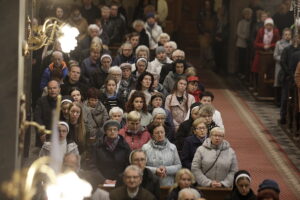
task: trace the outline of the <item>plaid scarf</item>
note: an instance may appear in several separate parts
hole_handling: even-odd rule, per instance
[[[106,145],[108,150],[112,152],[114,151],[117,145],[120,138],[118,135],[117,138],[113,139],[106,137],[104,138],[104,142]]]

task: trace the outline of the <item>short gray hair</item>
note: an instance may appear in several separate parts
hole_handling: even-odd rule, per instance
[[[195,189],[193,188],[185,188],[181,190],[180,191],[178,195],[178,200],[184,200],[183,197],[184,194],[187,193],[191,194],[193,195],[195,200],[201,197],[200,193]]]
[[[185,57],[185,52],[179,49],[176,49],[174,52],[173,50],[172,57],[176,55],[179,55]]]
[[[144,45],[139,45],[141,46],[138,46],[135,52],[136,57],[137,55],[140,51],[145,51],[147,53],[148,57],[149,60],[149,54],[150,56],[149,52],[149,48],[148,47]]]
[[[52,58],[54,58],[54,56],[61,56],[59,57],[63,58],[63,53],[60,51],[54,51],[52,54]]]
[[[134,165],[130,165],[126,167],[123,174],[124,177],[129,170],[130,170],[138,172],[139,175],[142,179],[143,175],[143,172],[138,166]]]
[[[119,113],[117,112],[121,113],[122,116],[124,113],[123,109],[119,107],[114,107],[112,108],[111,108],[109,112],[109,116],[111,117],[113,113]]]
[[[100,28],[95,24],[90,24],[88,27],[88,31],[90,34],[91,30],[98,30],[96,31],[100,32]]]
[[[133,29],[134,28],[138,25],[140,25],[144,26],[145,24],[145,22],[141,20],[135,20],[132,25]]]
[[[170,41],[168,42],[172,47],[173,49],[177,49],[177,43],[174,41]]]
[[[108,72],[109,74],[113,72],[120,72],[118,73],[122,74],[122,71],[120,67],[118,66],[113,66],[109,68]]]

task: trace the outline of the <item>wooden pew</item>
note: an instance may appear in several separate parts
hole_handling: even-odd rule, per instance
[[[260,100],[273,100],[274,98],[274,87],[273,89],[274,78],[275,62],[273,56],[273,51],[261,51],[259,52],[260,56],[260,59],[258,77],[258,83],[257,90],[258,94],[257,98]]]
[[[220,188],[202,187],[197,187],[203,194],[205,199],[208,200],[224,200],[224,198],[230,194],[231,190],[231,188]],[[161,186],[160,189],[160,200],[166,200],[169,193],[171,187],[169,186]],[[103,185],[99,185],[100,188],[109,192],[110,191],[114,189],[114,187],[104,187]]]

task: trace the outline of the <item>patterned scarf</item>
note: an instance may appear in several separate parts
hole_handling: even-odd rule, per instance
[[[163,141],[156,142],[156,141],[152,139],[151,141],[151,145],[154,146],[152,147],[160,150],[166,149],[165,148],[167,144],[167,140],[166,139]]]
[[[106,137],[104,137],[104,142],[106,145],[108,150],[112,152],[114,151],[117,145],[120,138],[119,135],[117,138],[113,139]]]

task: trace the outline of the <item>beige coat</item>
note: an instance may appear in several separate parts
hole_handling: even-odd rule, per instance
[[[184,121],[189,110],[191,106],[195,101],[195,100],[194,96],[186,93],[182,96],[184,96],[184,99],[182,103],[180,104],[177,99],[175,94],[168,95],[165,102],[165,109],[170,111],[171,115],[172,113],[173,120],[175,127],[176,132],[177,130],[178,129],[180,124]]]
[[[300,61],[297,65],[296,70],[294,75],[296,86],[297,84],[298,94],[298,112],[300,112],[300,97],[299,99],[300,95]]]

